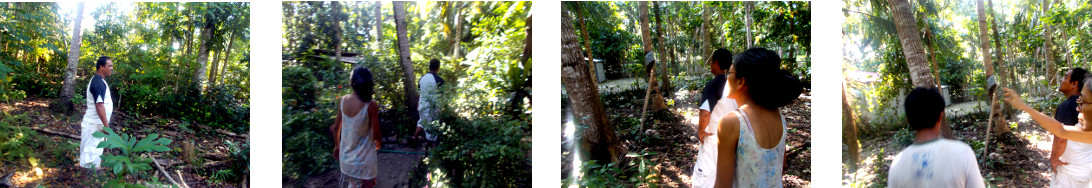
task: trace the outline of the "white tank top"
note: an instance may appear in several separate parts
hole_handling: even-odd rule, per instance
[[[376,178],[377,172],[377,152],[372,130],[369,123],[368,110],[370,103],[375,101],[369,101],[357,114],[353,115],[342,114],[342,120],[339,151],[340,149],[340,168],[342,173],[355,178],[368,180]],[[344,109],[345,98],[341,99],[341,109]]]
[[[782,172],[785,150],[785,141],[786,137],[784,116],[779,113],[781,121],[782,134],[778,143],[774,148],[768,149],[762,148],[757,143],[747,115],[741,109],[736,111],[740,118],[739,136],[736,151],[737,155],[736,160],[735,179],[733,187],[783,187],[782,177],[783,171]]]
[[[1092,164],[1092,144],[1088,144],[1067,140],[1067,144],[1063,154],[1058,158],[1062,161],[1073,164],[1080,164],[1084,165],[1088,164]]]

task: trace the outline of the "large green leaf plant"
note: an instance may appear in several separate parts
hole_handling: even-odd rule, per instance
[[[127,134],[119,134],[109,127],[104,127],[104,131],[92,133],[95,138],[106,138],[96,147],[107,149],[121,149],[120,155],[106,154],[101,156],[103,166],[111,168],[113,173],[116,175],[116,179],[107,182],[103,187],[130,187],[134,185],[122,182],[126,174],[133,174],[152,169],[151,168],[152,159],[139,155],[144,152],[161,152],[170,151],[169,145],[173,140],[165,138],[160,138],[158,134],[151,134],[139,140],[135,137],[131,137]]]

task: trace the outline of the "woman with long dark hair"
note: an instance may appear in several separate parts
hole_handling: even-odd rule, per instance
[[[736,100],[740,107],[722,118],[719,123],[719,137],[716,187],[783,187],[782,178],[785,149],[786,125],[783,115],[777,110],[781,107],[789,104],[799,96],[803,89],[800,80],[787,71],[780,69],[781,58],[775,52],[762,48],[751,48],[737,55],[727,75],[728,98]]]
[[[341,96],[334,126],[335,136],[335,155],[338,159],[341,173],[339,187],[372,187],[376,186],[377,168],[377,151],[381,145],[381,134],[379,129],[378,112],[378,104],[373,100],[374,84],[372,74],[368,68],[358,67],[352,70],[351,80],[352,94]]]

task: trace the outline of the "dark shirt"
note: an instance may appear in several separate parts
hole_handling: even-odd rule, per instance
[[[96,74],[92,78],[90,82],[89,90],[92,96],[90,96],[94,103],[105,103],[105,97],[111,97],[109,96],[105,96],[105,92],[107,88],[105,81],[103,78]]]
[[[708,81],[702,92],[701,100],[699,100],[699,107],[703,101],[708,100],[709,110],[711,112],[713,111],[714,107],[721,98],[726,80],[725,74],[715,76],[712,80]]]
[[[1077,106],[1076,100],[1079,95],[1075,95],[1069,97],[1064,101],[1058,105],[1055,114],[1054,119],[1067,126],[1074,125],[1078,124],[1078,115],[1080,113],[1076,110]]]

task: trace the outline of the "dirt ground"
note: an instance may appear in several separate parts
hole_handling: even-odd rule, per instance
[[[650,120],[644,128],[647,139],[641,142],[635,133],[625,132],[626,126],[615,125],[623,146],[628,152],[648,151],[658,153],[649,157],[659,172],[661,182],[652,183],[668,187],[690,187],[693,167],[696,160],[699,144],[696,132],[698,119],[697,114],[697,103],[700,98],[700,91],[680,91],[669,97],[676,104],[668,110],[655,112],[649,111]],[[788,124],[788,137],[786,141],[787,167],[782,177],[786,187],[810,187],[810,120],[811,110],[809,97],[801,97],[781,110]],[[625,92],[604,97],[605,109],[610,117],[610,122],[624,124],[624,122],[634,123],[640,119],[644,90]],[[564,135],[562,135],[562,178],[571,176],[573,157],[565,143]]]
[[[378,169],[383,169],[378,172],[376,188],[396,188],[409,187],[410,181],[408,178],[411,173],[426,155],[421,154],[427,152],[421,147],[413,148],[399,143],[389,142],[385,142],[383,146],[382,151],[378,153],[378,161],[383,161],[378,164]],[[338,187],[340,173],[339,169],[335,168],[319,175],[308,178],[304,184],[304,187]],[[281,184],[286,187],[295,187],[297,182],[289,180]]]
[[[1052,135],[1047,132],[1029,119],[1025,112],[1008,121],[1017,123],[1017,127],[1012,132],[1000,134],[993,133],[990,138],[989,151],[993,157],[983,157],[978,150],[976,155],[984,179],[988,180],[990,184],[999,187],[1043,187],[1048,186],[1052,175],[1049,169],[1049,158]],[[843,185],[855,187],[885,187],[887,172],[894,157],[905,147],[895,144],[894,131],[890,131],[885,134],[874,135],[860,138],[862,148],[860,166],[855,172],[843,167]],[[985,121],[969,120],[949,120],[954,125],[953,129],[958,140],[968,143],[973,142],[985,142]],[[843,157],[843,166],[849,160]]]
[[[180,173],[185,183],[192,187],[240,187],[245,182],[221,182],[213,180],[210,176],[219,170],[226,169],[230,165],[229,151],[225,142],[229,141],[241,144],[248,140],[248,134],[231,133],[237,136],[230,136],[201,125],[185,123],[176,119],[152,116],[143,116],[127,113],[121,108],[114,112],[114,129],[133,136],[157,133],[162,137],[174,140],[169,146],[173,150],[152,155],[174,179],[178,179]],[[0,161],[0,175],[7,173],[14,173],[11,180],[16,187],[35,187],[39,186],[76,187],[99,184],[108,176],[102,172],[92,177],[91,172],[75,165],[78,160],[78,149],[74,151],[64,151],[61,157],[41,152],[40,164],[48,164],[41,166],[42,175],[38,176],[32,166],[13,161]],[[38,98],[28,98],[22,101],[7,103],[0,103],[0,111],[9,114],[26,114],[30,121],[30,125],[14,125],[24,127],[32,127],[72,136],[80,137],[80,123],[85,107],[78,107],[76,111],[78,115],[68,116],[54,115],[47,105],[54,99]],[[32,148],[36,151],[49,151],[58,145],[78,145],[80,140],[61,136],[39,132],[59,144],[45,144],[44,148]],[[192,143],[198,159],[192,164],[184,162],[180,153],[183,143]],[[163,176],[150,171],[150,176],[158,176],[161,182],[168,182]],[[135,180],[130,177],[129,182],[148,181],[148,179]],[[49,160],[61,159],[57,161]]]

